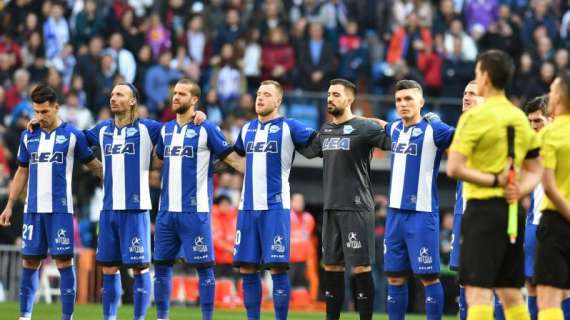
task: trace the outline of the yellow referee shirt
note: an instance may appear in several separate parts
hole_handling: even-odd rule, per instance
[[[532,129],[524,112],[514,105],[504,96],[495,96],[485,99],[484,103],[465,112],[461,115],[450,149],[467,157],[467,166],[482,172],[498,174],[503,171],[507,164],[507,127],[512,125],[515,129],[515,166],[519,169],[529,150],[538,150],[540,142],[536,134]],[[464,182],[464,196],[465,200],[474,199],[486,199],[496,197],[504,197],[504,189],[500,187],[486,187]]]
[[[570,202],[570,119],[570,115],[560,115],[552,123],[543,129],[542,137],[541,154],[545,168],[554,170],[554,174],[556,179],[556,185],[563,197]],[[543,202],[543,210],[558,210],[546,195]]]

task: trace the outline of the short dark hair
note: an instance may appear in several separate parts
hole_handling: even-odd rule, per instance
[[[33,90],[30,97],[32,101],[33,102],[39,104],[43,103],[47,101],[50,105],[57,102],[58,98],[57,94],[54,89],[47,85],[43,84],[38,84]]]
[[[570,71],[566,70],[559,72],[558,78],[561,80],[559,82],[561,98],[565,108],[570,111],[570,96],[569,92],[570,88]]]
[[[357,90],[356,85],[350,81],[345,79],[339,78],[334,79],[330,80],[329,84],[330,86],[335,85],[341,85],[346,89],[344,90],[348,89],[354,96],[356,96]]]
[[[476,65],[479,65],[480,70],[488,74],[491,84],[495,89],[504,90],[513,77],[515,67],[512,59],[506,52],[499,50],[493,49],[481,53],[477,58]]]
[[[190,92],[192,96],[195,96],[199,98],[201,97],[201,89],[199,85],[194,81],[190,79],[186,78],[183,78],[179,80],[178,79],[177,84],[180,84],[191,85],[191,87]]]
[[[541,95],[543,96],[538,96],[528,101],[524,104],[522,109],[527,115],[535,112],[540,111],[544,116],[548,116],[548,95]]]
[[[396,83],[395,88],[395,92],[402,90],[411,89],[418,89],[423,96],[423,90],[421,86],[417,81],[404,79],[405,80],[400,80]]]

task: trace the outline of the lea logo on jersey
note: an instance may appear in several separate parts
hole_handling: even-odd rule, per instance
[[[350,150],[350,138],[346,137],[342,138],[338,137],[328,137],[323,140],[322,149],[323,151],[332,150]]]
[[[194,150],[193,146],[166,146],[164,152],[164,157],[186,157],[193,158],[194,156]]]
[[[413,143],[398,142],[400,143],[393,142],[392,145],[392,152],[397,153],[401,153],[409,155],[416,156],[417,154],[417,148],[418,150],[417,144]]]
[[[263,152],[268,153],[277,153],[278,151],[278,145],[277,141],[271,140],[267,142],[258,142],[256,143],[252,142],[248,142],[246,146],[246,152],[249,153]]]
[[[134,154],[135,152],[135,147],[134,143],[128,143],[123,145],[121,144],[116,144],[114,145],[110,144],[106,144],[104,147],[104,155],[126,154]]]
[[[63,163],[63,153],[61,152],[53,152],[55,153],[47,152],[42,152],[40,153],[36,152],[32,152],[30,156],[30,159],[31,163]]]

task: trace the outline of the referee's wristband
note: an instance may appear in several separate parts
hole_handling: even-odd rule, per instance
[[[499,181],[498,174],[493,174],[493,185],[492,183],[491,187],[495,188],[499,186]]]

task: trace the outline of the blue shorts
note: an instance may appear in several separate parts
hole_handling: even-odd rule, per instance
[[[455,214],[454,219],[452,233],[451,249],[450,256],[450,268],[453,270],[459,270],[460,262],[460,249],[461,227],[461,222],[463,214]]]
[[[110,210],[102,210],[100,215],[96,259],[97,263],[104,266],[117,266],[124,265],[130,267],[146,267],[150,262],[151,255],[150,232],[150,216],[148,211],[142,210],[122,210],[118,211]]]
[[[40,260],[46,258],[48,250],[52,258],[65,260],[72,258],[74,253],[73,229],[73,218],[72,214],[66,213],[24,213],[23,221],[22,244],[22,256],[27,259]]]
[[[535,273],[534,270],[534,263],[535,263],[534,259],[535,257],[537,240],[536,233],[538,225],[530,224],[526,224],[525,229],[524,251],[525,269],[525,277],[532,279]]]
[[[384,246],[384,268],[387,274],[395,276],[406,275],[411,271],[415,274],[422,275],[438,275],[440,271],[439,240],[439,218],[437,213],[421,212],[406,210],[388,208]]]
[[[177,257],[182,256],[187,263],[199,267],[208,267],[214,264],[214,255],[211,222],[211,215],[208,213],[186,212],[160,212],[157,216],[155,226],[155,233],[154,260],[155,264],[165,264],[172,265]],[[182,255],[179,254],[182,248]]]
[[[240,211],[238,215],[234,251],[234,264],[236,267],[243,266],[258,266],[262,265],[267,268],[284,266],[288,267],[290,255],[290,210],[286,209],[280,209],[276,210],[264,210],[260,211],[246,210]]]

